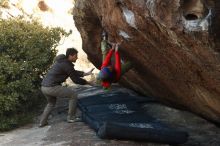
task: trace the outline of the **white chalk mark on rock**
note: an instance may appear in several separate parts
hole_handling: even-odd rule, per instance
[[[129,39],[131,38],[127,33],[121,30],[119,31],[119,35],[128,40]]]
[[[127,23],[132,27],[137,29],[135,22],[135,18],[134,13],[130,10],[126,9],[128,8],[123,7],[122,10],[123,8],[123,13],[125,17]]]

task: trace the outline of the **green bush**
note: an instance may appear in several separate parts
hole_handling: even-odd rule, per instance
[[[56,54],[56,48],[60,40],[62,35],[68,35],[65,31],[60,28],[44,28],[42,25],[35,21],[31,22],[16,18],[17,19],[1,20],[0,18],[0,120],[0,129],[9,129],[10,125],[10,122],[8,122],[9,126],[5,121],[13,121],[11,125],[16,125],[16,123],[19,123],[19,115],[23,115],[31,111],[38,101],[38,97],[36,96],[39,90],[41,79],[43,75],[51,65]]]

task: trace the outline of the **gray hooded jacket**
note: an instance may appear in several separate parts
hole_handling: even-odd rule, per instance
[[[68,60],[64,54],[61,54],[56,57],[55,62],[52,66],[51,68],[46,75],[41,84],[42,86],[47,87],[52,87],[57,85],[61,85],[61,83],[65,81],[69,76],[74,83],[84,85],[88,82],[80,77],[83,77],[84,72],[75,70],[74,67],[74,65]]]

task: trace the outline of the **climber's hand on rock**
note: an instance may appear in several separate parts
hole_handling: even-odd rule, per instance
[[[119,45],[119,43],[116,43],[115,47],[115,51],[118,51]]]
[[[108,41],[107,43],[112,46],[113,49],[113,46],[115,43]]]
[[[115,50],[115,48],[116,44],[114,43],[112,43],[112,49]]]

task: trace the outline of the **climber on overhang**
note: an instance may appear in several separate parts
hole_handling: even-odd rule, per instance
[[[107,41],[108,37],[107,33],[104,31],[103,30],[102,37],[101,45],[102,57],[102,62],[103,62],[99,73],[98,78],[103,83],[101,83],[104,89],[109,89],[112,83],[115,83],[119,81],[122,75],[128,71],[132,66],[130,62],[127,62],[125,63],[121,60],[120,55],[118,50],[119,48],[119,43],[110,43]],[[114,53],[114,57],[113,59],[113,55]]]

